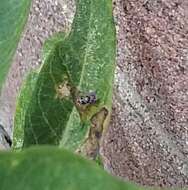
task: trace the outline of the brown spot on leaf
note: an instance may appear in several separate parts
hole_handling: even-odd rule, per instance
[[[95,160],[97,157],[99,153],[101,139],[103,135],[104,129],[104,124],[106,120],[109,113],[109,111],[105,108],[103,107],[101,110],[94,115],[92,117],[90,121],[91,121],[91,126],[88,137],[85,142],[84,144],[78,152],[80,152],[93,160]]]
[[[63,84],[59,84],[58,87],[57,85],[55,91],[56,89],[56,98],[62,99],[66,97],[69,97],[71,95],[70,90],[71,92],[71,87],[69,86],[67,81],[66,80]]]

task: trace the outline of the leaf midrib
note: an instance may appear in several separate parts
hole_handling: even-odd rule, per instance
[[[89,37],[91,25],[91,16],[92,14],[90,10],[89,12],[89,22],[88,20],[89,25],[87,35],[86,41],[86,45],[85,50],[86,50],[84,56],[83,61],[84,59],[83,64],[82,70],[81,72],[81,76],[78,86],[79,89],[83,81],[83,73],[85,73],[86,67],[85,68],[87,56],[88,54],[88,50],[87,52],[88,48]],[[65,130],[63,131],[62,140],[65,133],[66,134],[68,128],[67,125],[68,127],[70,122],[71,124],[72,119],[72,115],[74,110],[74,106],[70,114],[70,116],[67,122]],[[90,5],[89,9],[90,8],[91,11],[92,3],[91,1]]]

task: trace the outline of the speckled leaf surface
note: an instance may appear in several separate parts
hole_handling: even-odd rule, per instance
[[[4,81],[6,77],[8,71],[11,64],[11,60],[16,48],[22,31],[27,18],[31,1],[32,0],[1,0],[0,3],[0,91],[1,89]]]
[[[114,73],[116,47],[115,28],[112,13],[112,0],[76,0],[77,10],[70,34],[64,36],[62,40],[56,38],[56,43],[53,43],[53,47],[50,51],[46,51],[44,61],[35,85],[30,102],[25,111],[25,117],[22,124],[24,131],[24,148],[36,144],[50,144],[59,145],[75,151],[79,151],[84,152],[87,148],[89,152],[91,147],[96,147],[91,152],[92,155],[98,148],[100,138],[108,122],[111,110],[112,93]],[[91,92],[95,93],[96,98],[96,102],[85,105],[79,104],[77,100],[82,96],[86,95]],[[14,127],[17,127],[17,122]]]
[[[29,149],[19,152],[0,152],[0,168],[1,190],[8,190],[12,189],[17,190],[60,190],[64,189],[69,190],[102,190],[106,189],[111,190],[137,190],[141,189],[134,185],[129,183],[122,182],[111,176],[104,171],[92,162],[86,160],[67,151],[52,147],[39,147]]]

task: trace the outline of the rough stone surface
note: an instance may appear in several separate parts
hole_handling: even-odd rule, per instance
[[[116,80],[114,90],[114,105],[111,126],[105,141],[103,153],[106,166],[113,174],[145,185],[182,187],[188,184],[188,84],[188,1],[164,0],[153,1],[151,0],[117,0],[115,3],[115,16],[117,24],[118,42],[118,54],[117,61]]]
[[[114,12],[118,38],[117,65],[114,90],[114,104],[111,125],[103,144],[102,151],[106,169],[113,174],[119,176],[124,179],[128,179],[144,185],[181,187],[188,186],[188,73],[188,2],[184,0],[114,0]],[[12,135],[12,120],[15,107],[15,99],[20,87],[22,81],[27,72],[41,63],[40,51],[44,40],[55,32],[60,31],[69,31],[74,13],[74,0],[33,0],[32,8],[23,38],[20,43],[2,95],[0,101],[0,121],[5,127],[9,134]]]

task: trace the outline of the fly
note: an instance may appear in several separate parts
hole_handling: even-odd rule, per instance
[[[80,105],[86,105],[95,104],[97,101],[96,93],[94,92],[92,92],[86,95],[79,96],[77,99],[77,103]]]

